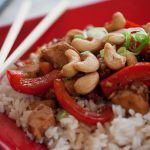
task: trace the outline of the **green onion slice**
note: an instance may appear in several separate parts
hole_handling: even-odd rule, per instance
[[[137,32],[134,37],[135,41],[141,44],[134,50],[134,53],[137,55],[139,55],[142,50],[146,45],[150,43],[150,38],[149,34],[146,33],[141,31],[142,32]]]
[[[127,47],[120,47],[117,51],[117,53],[123,56],[125,56],[130,53],[133,53],[129,51],[125,48]]]
[[[138,43],[143,43],[143,41],[146,41],[144,40],[148,38],[148,34],[144,32],[140,31],[141,32],[136,32],[135,36],[134,37],[135,41],[140,42]]]
[[[127,50],[130,46],[131,44],[131,36],[130,32],[125,32],[123,33],[125,37],[125,42],[123,46],[126,47]]]
[[[64,80],[65,83],[73,79],[70,77],[65,77]]]
[[[56,119],[59,121],[68,115],[68,113],[63,109],[59,110],[59,111],[56,116]]]
[[[104,55],[104,49],[103,49],[101,50],[100,51],[100,57],[102,57],[103,59]]]
[[[91,52],[87,50],[88,51],[81,52],[81,54],[87,54],[91,53]]]
[[[84,35],[80,34],[76,34],[75,36],[74,34],[74,38],[78,38],[83,39],[85,38]]]

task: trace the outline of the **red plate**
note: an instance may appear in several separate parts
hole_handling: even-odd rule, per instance
[[[63,36],[70,29],[74,28],[78,28],[82,29],[88,25],[92,24],[96,26],[101,26],[107,21],[111,20],[111,17],[113,13],[117,11],[121,11],[125,16],[127,19],[142,25],[142,24],[146,23],[150,21],[149,12],[150,1],[148,0],[111,0],[113,1],[109,1],[83,7],[75,9],[69,10],[50,28],[48,30],[30,49],[23,57],[23,59],[27,58],[30,52],[35,50],[38,46],[40,46],[45,43],[49,42],[52,38],[58,38]],[[15,127],[15,123],[2,114],[0,114],[0,122],[6,122],[4,123],[0,123],[0,150],[2,149],[1,147],[7,146],[3,149],[9,148],[8,147],[12,150],[18,149],[19,150],[25,150],[27,149],[26,145],[35,145],[34,150],[39,150],[44,148],[40,147],[28,140],[25,135],[20,129]],[[26,21],[26,22],[11,51],[12,52],[32,30],[38,23],[43,17],[39,17],[39,18],[34,19]],[[8,25],[9,26],[1,27],[0,30],[0,46],[1,46],[5,38],[7,33],[10,26]],[[2,131],[3,129],[3,135],[2,133],[1,135]],[[16,135],[16,137],[13,136]]]

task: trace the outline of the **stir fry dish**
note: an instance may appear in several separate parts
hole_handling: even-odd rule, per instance
[[[78,150],[82,149],[87,150],[98,150],[102,149],[112,150],[113,148],[117,150],[122,149],[128,146],[130,149],[143,148],[142,146],[150,148],[150,142],[145,142],[150,135],[146,135],[145,131],[150,131],[150,121],[144,117],[150,115],[150,45],[150,22],[142,26],[127,20],[121,12],[117,12],[112,15],[112,20],[108,22],[102,27],[89,26],[83,30],[75,29],[68,31],[64,37],[60,39],[54,39],[47,44],[37,48],[35,52],[30,54],[28,60],[18,60],[12,68],[6,71],[7,77],[12,89],[18,94],[25,96],[24,102],[18,101],[20,109],[19,120],[14,117],[16,114],[11,115],[12,110],[3,103],[4,110],[9,116],[18,122],[18,126],[22,127],[29,137],[39,143],[45,143],[49,149],[56,150]],[[14,107],[16,99],[11,101],[10,107]],[[135,144],[135,138],[140,138],[140,144]],[[145,130],[146,126],[149,130]]]

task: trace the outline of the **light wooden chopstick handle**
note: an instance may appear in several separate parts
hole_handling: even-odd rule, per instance
[[[1,68],[10,51],[20,31],[23,25],[25,19],[28,13],[31,6],[31,0],[27,0],[23,1],[16,17],[15,20],[10,28],[10,29],[4,42],[1,49],[0,54],[0,68]]]

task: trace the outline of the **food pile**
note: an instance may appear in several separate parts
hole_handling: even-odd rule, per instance
[[[31,134],[33,139],[46,143],[50,149],[59,149],[61,144],[65,146],[63,150],[76,149],[97,150],[98,148],[105,149],[116,149],[128,147],[132,149],[142,145],[142,141],[146,140],[147,137],[143,134],[140,138],[140,144],[136,144],[134,137],[135,133],[129,136],[128,129],[128,125],[133,127],[136,132],[141,127],[140,134],[144,132],[142,128],[147,127],[150,131],[150,125],[142,117],[148,114],[150,105],[149,101],[150,73],[150,22],[142,26],[126,20],[122,13],[116,12],[113,16],[111,22],[107,23],[102,27],[89,26],[85,30],[73,29],[67,32],[65,36],[61,39],[55,39],[39,48],[26,60],[20,60],[15,63],[15,68],[7,71],[7,77],[13,89],[21,93],[35,96],[35,100],[31,100],[27,106],[26,111],[30,111],[26,119],[26,131]],[[69,141],[68,134],[65,138],[65,129],[70,135],[75,129],[75,132],[70,139],[74,137],[74,141]],[[92,136],[83,142],[82,139],[87,135]],[[59,144],[61,137],[68,140]],[[120,121],[127,126],[120,126]],[[83,133],[79,130],[86,128]],[[94,140],[96,144],[88,142]],[[120,136],[121,132],[126,132]],[[98,147],[94,146],[98,143]],[[99,142],[104,141],[104,144]]]

